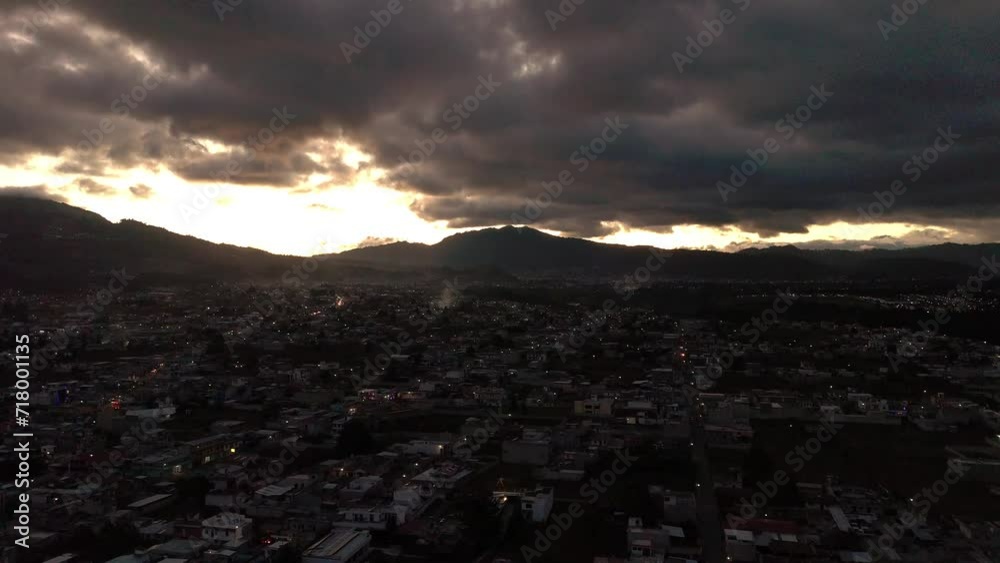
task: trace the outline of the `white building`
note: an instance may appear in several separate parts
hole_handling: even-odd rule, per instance
[[[521,497],[521,507],[523,516],[533,522],[538,523],[542,523],[546,522],[554,504],[554,490],[550,487],[536,489],[532,494],[527,494]]]
[[[467,477],[471,475],[472,471],[461,466],[451,463],[445,463],[440,466],[428,469],[422,473],[412,478],[411,482],[420,488],[421,496],[429,496],[432,491],[438,489],[453,489]]]
[[[396,512],[397,516],[397,524],[401,525],[409,521],[422,513],[425,508],[425,502],[420,493],[418,487],[402,487],[393,491],[393,508]]]
[[[522,491],[506,491],[498,490],[493,492],[494,501],[500,503],[519,502],[522,515],[525,520],[537,523],[542,523],[546,522],[553,507],[554,501],[554,489],[550,487],[541,487],[532,492]]]
[[[341,519],[333,523],[334,527],[366,529],[384,531],[397,522],[397,513],[393,505],[379,505],[375,506],[354,506],[342,509],[337,513]]]
[[[202,539],[217,545],[225,545],[229,547],[236,547],[249,541],[252,529],[252,519],[237,513],[229,513],[225,512],[202,521]]]

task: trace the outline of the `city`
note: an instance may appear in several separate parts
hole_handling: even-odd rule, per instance
[[[1000,208],[999,1],[979,0],[19,0],[0,4],[0,403],[0,563],[1000,563]]]
[[[947,560],[987,561],[996,556],[997,502],[983,500],[1000,494],[1000,346],[970,336],[922,333],[913,316],[937,306],[964,317],[949,332],[976,331],[976,318],[997,314],[996,293],[950,299],[924,291],[911,294],[846,282],[743,283],[651,281],[625,292],[586,278],[465,285],[458,280],[388,284],[219,285],[197,288],[141,287],[139,275],[97,313],[82,307],[92,296],[4,294],[4,340],[23,332],[31,340],[31,422],[35,444],[31,488],[32,553],[124,563],[170,560],[443,561],[674,561],[903,560],[918,552]],[[596,323],[593,313],[606,298],[619,303]],[[13,465],[18,448],[5,445],[2,459]],[[886,327],[850,319],[859,310]],[[16,503],[10,483],[4,487],[6,506]]]

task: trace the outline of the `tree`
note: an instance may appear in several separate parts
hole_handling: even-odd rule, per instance
[[[336,453],[337,457],[342,459],[352,456],[372,452],[375,448],[375,442],[364,421],[360,419],[352,419],[345,424],[337,442]]]
[[[788,482],[783,486],[776,484],[777,468],[766,451],[760,445],[755,443],[744,460],[743,472],[744,486],[756,489],[763,490],[762,484],[766,487],[771,487],[772,482],[776,490],[774,496],[769,500],[768,505],[775,506],[800,506],[800,501],[797,489],[797,482],[792,471],[784,470]]]
[[[179,503],[192,512],[199,512],[205,508],[205,497],[212,488],[211,483],[203,476],[195,476],[181,479],[177,483],[177,491]]]
[[[223,335],[217,329],[208,328],[204,330],[204,335],[208,343],[206,353],[212,355],[223,355],[227,353],[228,349]]]
[[[77,528],[71,537],[65,545],[66,550],[74,552],[86,559],[97,561],[105,561],[115,557],[133,552],[137,548],[144,545],[137,530],[128,522],[121,522],[116,524],[106,526],[96,534],[88,527]]]

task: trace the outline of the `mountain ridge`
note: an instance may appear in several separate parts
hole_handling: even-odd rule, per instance
[[[669,256],[655,273],[662,278],[714,280],[902,279],[961,278],[978,267],[982,258],[1000,251],[999,244],[962,245],[951,243],[931,246],[888,250],[810,250],[789,246],[748,249],[733,253],[692,249],[663,250],[648,246],[625,246],[552,235],[527,227],[504,226],[453,234],[434,244],[399,242],[365,247],[322,256],[312,281],[398,281],[444,278],[457,272],[482,281],[510,281],[515,276],[556,275],[627,276],[645,265],[651,254]],[[258,249],[213,243],[129,219],[114,223],[92,212],[55,201],[13,196],[0,198],[0,231],[8,236],[0,241],[0,286],[21,288],[77,285],[106,275],[112,268],[129,267],[154,283],[281,282],[282,276],[308,258],[274,254]]]
[[[775,266],[795,278],[810,274],[819,277],[841,275],[902,277],[919,274],[924,277],[936,266],[945,276],[952,276],[978,265],[980,257],[1000,251],[1000,245],[993,243],[966,245],[951,243],[913,248],[848,250],[844,249],[802,249],[792,245],[745,249],[735,252],[695,249],[661,249],[650,246],[625,246],[552,235],[527,227],[504,226],[488,228],[452,235],[435,244],[393,243],[350,250],[336,255],[366,262],[381,263],[396,262],[414,265],[459,267],[479,263],[488,263],[516,272],[584,268],[585,264],[576,259],[579,253],[590,251],[590,258],[600,270],[639,266],[652,249],[669,254],[691,267],[691,273],[739,278],[740,264],[750,268],[756,260],[760,270]],[[538,246],[559,245],[558,256],[543,252],[540,257],[510,254],[514,252],[537,251]],[[484,244],[493,249],[477,257],[469,257],[474,253],[482,253]],[[617,259],[606,259],[612,253],[617,255]],[[673,268],[674,273],[682,273],[682,268]],[[878,262],[884,262],[886,267],[878,268]]]

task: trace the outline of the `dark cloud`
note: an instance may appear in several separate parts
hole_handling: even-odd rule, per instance
[[[234,158],[247,159],[246,141],[272,125],[275,109],[295,115],[230,182],[295,188],[316,172],[349,182],[356,172],[329,149],[329,142],[344,139],[374,155],[373,165],[388,169],[391,185],[428,196],[413,207],[423,217],[461,227],[504,224],[543,194],[542,185],[569,170],[574,180],[546,204],[534,221],[537,226],[592,236],[608,232],[610,224],[666,231],[679,224],[733,225],[765,235],[803,231],[808,224],[859,220],[858,206],[868,206],[898,178],[909,187],[884,214],[889,220],[940,225],[996,237],[1000,200],[994,163],[1000,151],[1000,110],[994,98],[1000,84],[1000,3],[984,0],[926,3],[886,40],[877,23],[891,17],[893,0],[762,0],[586,2],[553,32],[544,12],[560,0],[448,0],[408,3],[348,64],[342,49],[385,3],[356,0],[334,2],[245,0],[220,20],[211,2],[176,0],[74,2],[59,8],[65,16],[37,29],[34,45],[0,46],[0,73],[18,78],[0,94],[0,151],[4,163],[17,163],[36,153],[63,155],[61,170],[98,176],[122,165],[166,169],[190,181],[214,181]],[[782,144],[766,165],[724,203],[715,186],[771,136]],[[672,60],[724,7],[734,11],[736,20],[680,73]],[[913,183],[901,169],[905,161],[932,144],[939,128],[952,127],[962,138]],[[777,129],[777,122],[810,100],[811,87],[824,84],[835,94],[788,140]],[[618,117],[629,127],[583,172],[572,154],[602,134],[607,119]],[[18,30],[26,9],[0,8],[0,31]],[[484,100],[470,98],[488,77],[501,84]],[[419,150],[431,154],[416,168],[399,164]],[[454,106],[467,100],[478,107],[458,120]],[[115,129],[96,138],[104,118]],[[437,127],[448,136],[441,144],[432,139]]]
[[[147,199],[151,197],[153,193],[153,189],[147,185],[141,184],[129,187],[129,190],[133,196],[133,197],[141,199]]]
[[[112,187],[95,181],[89,178],[82,178],[75,182],[77,186],[81,191],[90,195],[94,195],[103,196],[112,195],[116,192]]]

